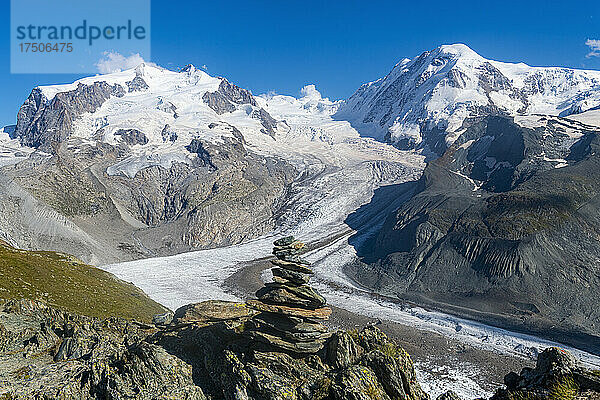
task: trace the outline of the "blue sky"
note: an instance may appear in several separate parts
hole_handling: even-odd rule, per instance
[[[600,69],[600,57],[585,57],[592,50],[585,44],[588,39],[600,39],[600,6],[598,1],[582,2],[510,2],[388,1],[259,1],[191,1],[181,2],[152,0],[152,61],[167,68],[176,69],[189,63],[199,66],[205,65],[208,73],[227,77],[231,81],[256,93],[274,92],[296,95],[304,84],[315,83],[324,96],[337,99],[348,97],[361,83],[382,77],[402,58],[415,56],[440,44],[465,43],[484,57],[502,61],[519,62],[542,66],[554,65],[578,68]],[[78,75],[28,75],[10,74],[10,25],[9,0],[2,0],[0,49],[5,56],[0,65],[0,124],[14,123],[18,109],[33,87],[37,85],[72,82]]]

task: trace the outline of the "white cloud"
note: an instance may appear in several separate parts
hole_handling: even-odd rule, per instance
[[[303,87],[300,92],[302,96],[303,97],[315,99],[321,99],[321,93],[317,90],[315,85],[314,84],[310,84]]]
[[[588,40],[584,43],[588,46],[589,46],[591,51],[588,53],[586,57],[600,57],[600,40],[596,39],[586,39]]]
[[[126,57],[117,52],[104,52],[104,57],[99,60],[95,65],[100,73],[104,74],[108,73],[119,72],[128,69],[136,67],[145,61],[139,54],[140,53],[132,54],[128,57]]]

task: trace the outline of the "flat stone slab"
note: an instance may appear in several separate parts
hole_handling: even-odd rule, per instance
[[[273,245],[277,247],[290,245],[291,244],[297,240],[293,237],[295,236],[289,236],[277,240],[273,242]]]
[[[248,307],[246,303],[231,302],[215,300],[211,300],[203,302],[185,305],[176,310],[172,323],[176,324],[200,322],[214,322],[230,320],[242,318],[251,317],[257,313],[255,309]]]
[[[252,321],[259,321],[274,329],[282,332],[301,333],[317,332],[324,333],[328,332],[328,328],[322,324],[306,322],[304,319],[278,314],[266,313],[263,312],[252,318]]]
[[[310,275],[305,273],[295,271],[281,268],[272,268],[272,270],[274,277],[278,277],[289,281],[299,285],[308,283],[310,279]]]
[[[247,303],[248,307],[259,311],[292,316],[292,317],[307,318],[315,320],[327,320],[332,312],[331,308],[325,307],[314,309],[306,309],[291,307],[283,305],[266,304],[258,300],[248,300]]]
[[[299,263],[276,259],[277,260],[272,260],[271,263],[276,266],[287,270],[298,272],[306,274],[313,274],[313,271],[306,265]]]
[[[317,290],[307,285],[288,285],[276,282],[272,282],[270,283],[266,283],[263,293],[272,292],[278,292],[280,296],[284,297],[305,299],[310,302],[312,308],[319,308],[325,306],[327,300],[322,296],[321,296]]]

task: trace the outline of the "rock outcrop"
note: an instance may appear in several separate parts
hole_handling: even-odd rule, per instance
[[[535,368],[524,368],[519,374],[511,372],[505,376],[504,381],[506,388],[497,391],[491,400],[536,399],[600,399],[600,371],[594,371],[584,368],[572,354],[560,348],[550,347],[543,351],[538,357]]]
[[[65,399],[98,400],[102,399],[265,400],[357,400],[379,399],[429,400],[429,396],[419,386],[410,357],[374,326],[368,326],[360,331],[330,333],[330,338],[296,342],[285,339],[286,343],[312,343],[321,340],[318,351],[280,350],[276,344],[255,339],[244,333],[260,320],[265,324],[274,324],[280,332],[323,333],[327,330],[316,322],[325,316],[314,310],[297,308],[302,312],[294,315],[260,312],[243,303],[212,301],[188,305],[177,310],[170,324],[170,314],[157,315],[153,326],[114,318],[103,320],[71,314],[34,301],[0,301],[0,399]],[[265,307],[291,311],[293,307],[257,302]]]
[[[273,262],[273,282],[267,284],[256,293],[258,300],[251,300],[247,302],[250,307],[260,312],[250,320],[245,334],[252,338],[266,343],[280,350],[287,351],[294,354],[315,353],[323,348],[325,342],[331,335],[321,322],[327,319],[331,313],[331,308],[325,307],[326,301],[314,288],[307,285],[312,273],[309,262],[300,257],[305,244],[296,240],[292,235],[275,241],[273,253],[277,258]]]
[[[52,100],[48,100],[44,95],[41,89],[35,88],[20,109],[17,116],[17,125],[14,135],[25,145],[53,152],[58,144],[62,142],[72,133],[73,121],[84,113],[96,111],[102,104],[112,96],[122,97],[126,91],[119,84],[111,85],[105,82],[96,82],[91,85],[78,84],[76,89],[56,94]]]

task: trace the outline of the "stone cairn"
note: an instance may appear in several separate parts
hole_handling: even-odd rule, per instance
[[[272,346],[278,349],[297,354],[306,354],[318,352],[324,345],[326,341],[331,335],[322,323],[329,318],[331,311],[330,307],[325,307],[326,301],[317,291],[308,285],[310,277],[313,273],[310,267],[310,263],[300,257],[305,244],[296,240],[292,235],[275,241],[273,252],[277,259],[272,261],[273,282],[268,283],[255,293],[259,299],[246,302],[250,307],[260,312],[247,323],[244,332],[252,338]]]

